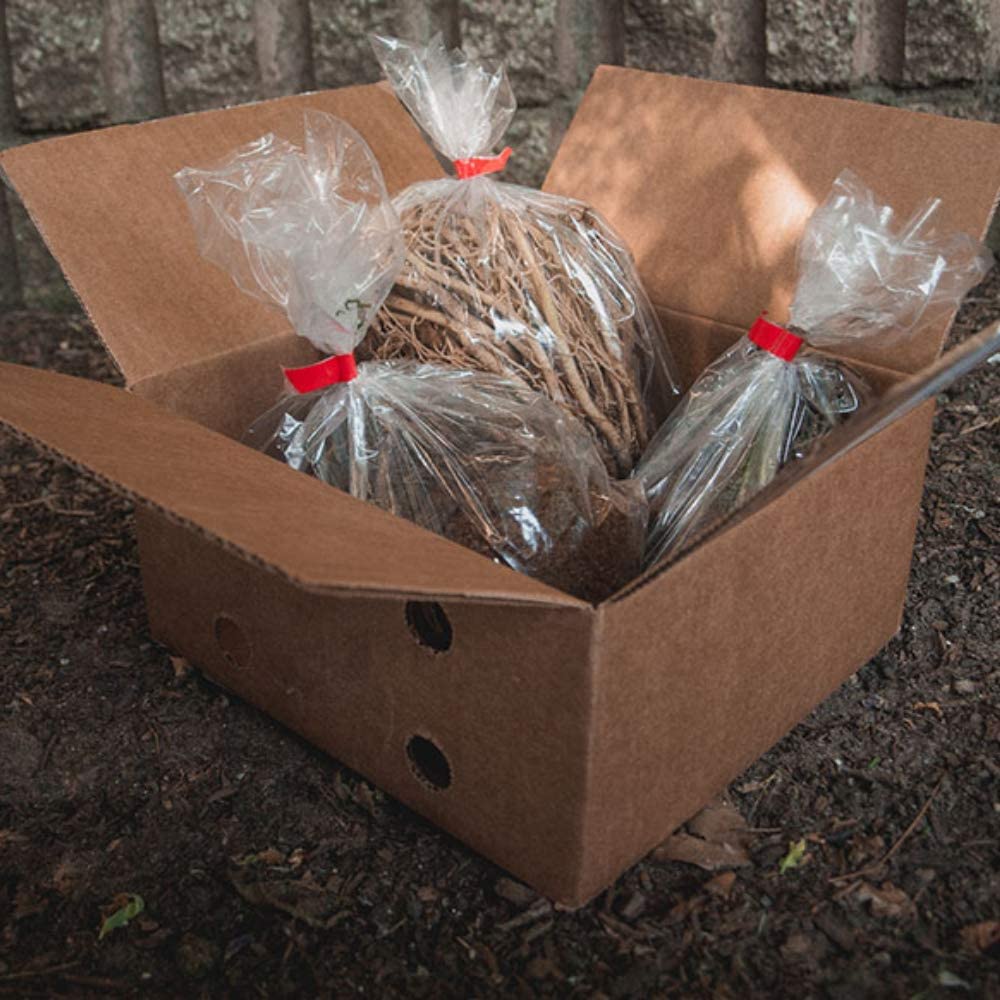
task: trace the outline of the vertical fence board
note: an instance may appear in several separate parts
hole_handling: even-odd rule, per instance
[[[315,88],[311,14],[309,0],[255,0],[254,7],[255,46],[263,96],[274,97],[311,90]]]
[[[112,122],[133,122],[164,115],[166,110],[156,8],[153,0],[104,0],[104,12],[101,63],[109,116]]]
[[[7,28],[6,0],[0,0],[0,141],[9,139],[17,135],[19,122],[13,78],[13,62],[10,50]]]
[[[16,244],[8,202],[8,196],[5,188],[0,185],[0,311],[20,308],[23,304],[23,293],[17,256]]]
[[[989,35],[985,63],[988,83],[995,86],[1000,80],[1000,0],[988,0],[988,17]]]
[[[22,288],[18,263],[16,242],[11,221],[6,188],[0,183],[0,310],[19,308],[23,303]],[[6,0],[0,0],[0,146],[5,146],[16,140],[18,129],[18,116],[13,84],[12,60],[7,30]]]
[[[447,46],[453,48],[461,45],[461,16],[459,0],[397,0],[397,11],[395,23],[395,29],[400,37],[413,42],[425,42],[438,32],[442,33]]]
[[[714,79],[760,85],[766,82],[766,0],[716,0],[712,14],[712,19],[715,36],[710,65],[710,74]]]
[[[553,153],[558,146],[581,95],[595,69],[602,64],[622,65],[625,60],[625,21],[623,0],[557,0],[555,12],[555,68],[558,87],[557,96],[552,105],[550,121],[550,148]]]
[[[905,65],[906,0],[857,0],[857,27],[852,56],[852,78],[855,83],[881,82],[888,84],[897,84],[902,81]]]
[[[596,67],[603,63],[620,65],[624,63],[625,51],[625,34],[624,3],[619,0],[557,0],[555,19],[556,43],[556,68],[561,90],[566,93],[579,92],[585,86]]]

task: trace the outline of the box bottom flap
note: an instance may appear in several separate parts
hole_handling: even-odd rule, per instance
[[[376,591],[404,596],[451,597],[587,607],[586,603],[360,501],[200,425],[171,414],[122,390],[85,380],[11,364],[0,364],[0,423],[89,472],[114,489],[215,540],[242,557],[272,570],[310,591]]]

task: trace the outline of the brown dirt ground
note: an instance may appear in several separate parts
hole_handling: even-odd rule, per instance
[[[748,862],[731,876],[649,856],[588,907],[559,911],[353,774],[179,663],[148,636],[128,503],[6,435],[0,445],[0,994],[22,996],[486,996],[897,997],[1000,996],[1000,821],[1000,633],[996,601],[1000,552],[1000,365],[991,363],[941,397],[904,627],[883,651],[732,785],[728,796],[745,819]],[[22,313],[0,318],[0,357],[96,378],[116,378],[86,322],[78,317]],[[967,333],[1000,314],[996,278],[967,303],[958,328]],[[120,893],[141,894],[146,912],[98,941],[102,918]],[[798,840],[805,839],[805,859],[782,875],[778,864]],[[830,882],[872,864],[864,879]],[[887,864],[877,862],[911,828]]]

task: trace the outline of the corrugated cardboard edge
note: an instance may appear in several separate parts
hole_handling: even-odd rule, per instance
[[[62,266],[58,258],[53,255],[53,259],[59,264],[60,271],[74,297],[84,311],[90,326],[95,332],[118,373],[124,378],[124,370],[118,358],[96,323],[87,303],[75,285],[73,279]],[[30,203],[21,200],[21,204],[48,250],[52,247],[42,220],[33,211]],[[3,164],[3,152],[0,152],[0,172],[2,172],[4,184],[16,193],[17,188],[11,181]]]
[[[366,583],[343,585],[318,584],[276,565],[248,548],[223,537],[192,518],[176,511],[150,493],[138,493],[117,480],[102,473],[87,461],[58,446],[3,412],[4,403],[0,401],[0,425],[20,440],[27,441],[81,473],[89,476],[114,492],[159,513],[170,522],[183,526],[249,563],[281,577],[305,591],[318,594],[368,593],[389,594],[402,598],[455,599],[501,604],[522,603],[544,606],[566,606],[591,610],[591,605],[532,579],[499,566],[492,567],[512,583],[511,591],[488,587],[473,589],[460,586],[452,589],[421,586],[406,589]],[[70,381],[85,384],[93,390],[119,394],[131,406],[157,411],[156,407],[123,390],[36,369],[24,369],[58,393],[60,382]],[[405,535],[429,544],[461,550],[462,555],[490,563],[484,557],[373,507],[372,516],[392,518]],[[241,447],[212,431],[164,412],[159,417],[166,424],[173,422],[188,425],[207,439],[216,439],[230,447]],[[290,469],[278,470],[296,478],[303,475]],[[18,369],[19,366],[4,365],[1,369]],[[274,461],[261,456],[253,456],[267,462]],[[353,503],[362,503],[342,496]]]
[[[422,599],[448,601],[460,599],[478,603],[501,605],[515,603],[522,603],[540,606],[560,606],[563,602],[553,602],[502,595],[492,595],[459,590],[393,590],[369,586],[347,587],[315,586],[275,566],[247,549],[232,543],[205,529],[195,521],[177,514],[160,503],[137,494],[46,443],[31,433],[20,431],[0,418],[0,427],[17,440],[30,444],[45,455],[56,460],[107,489],[115,495],[120,496],[161,516],[170,523],[186,529],[251,565],[264,570],[309,593],[326,596],[344,596],[352,594],[375,594],[407,600],[417,597]],[[582,602],[575,602],[570,598],[567,606],[590,607]]]
[[[301,140],[305,110],[326,111],[352,125],[365,137],[379,159],[390,194],[415,181],[443,176],[441,167],[409,115],[386,88],[371,84],[328,90],[77,133],[10,148],[0,154],[7,181],[19,192],[29,213],[129,384],[226,349],[285,334],[289,326],[280,309],[239,291],[227,274],[200,258],[195,234],[173,175],[180,167],[218,163],[249,141],[269,132]]]
[[[630,245],[650,298],[677,311],[746,328],[763,308],[780,318],[794,288],[796,251],[807,217],[842,168],[850,167],[902,216],[917,208],[927,197],[942,196],[940,227],[984,238],[1000,191],[1000,126],[833,97],[601,66],[597,69],[553,161],[542,190],[588,200]],[[873,343],[844,351],[856,359],[915,373],[940,354],[951,317],[936,316],[915,335],[899,342]],[[708,202],[697,193],[708,182],[713,186]],[[647,209],[650,198],[658,208],[651,217]]]
[[[576,830],[574,839],[573,896],[570,905],[574,908],[584,907],[596,893],[587,882],[588,859],[587,854],[587,842],[590,818],[588,811],[589,791],[593,784],[595,755],[599,750],[600,735],[596,722],[599,716],[601,675],[605,658],[604,638],[606,630],[607,606],[613,598],[597,607],[593,622],[589,649],[587,675],[588,690],[587,694],[588,712],[585,725],[586,737],[586,756],[584,768],[584,792],[579,798],[575,820]]]
[[[777,497],[790,491],[800,483],[811,479],[840,457],[871,437],[876,436],[958,378],[963,376],[997,348],[996,339],[1000,334],[1000,322],[988,325],[922,371],[904,377],[865,410],[855,415],[822,440],[811,455],[801,461],[787,465],[769,485],[744,505],[708,527],[674,556],[651,568],[609,598],[608,603],[624,600],[667,572],[711,540],[738,527]],[[920,474],[923,479],[925,470],[921,467]]]
[[[597,714],[589,723],[599,733],[593,759],[585,840],[590,866],[579,895],[585,899],[663,839],[873,655],[897,631],[906,590],[924,476],[910,473],[930,438],[933,403],[927,402],[884,429],[888,442],[872,436],[861,449],[823,468],[823,479],[801,484],[807,495],[799,499],[788,493],[757,511],[740,532],[723,533],[692,552],[629,602],[603,606],[601,632],[606,660]],[[852,520],[852,483],[868,482],[864,496],[874,515],[859,525]],[[634,638],[645,622],[661,614],[675,618],[664,629]],[[900,505],[880,505],[883,482],[901,486]],[[869,460],[889,451],[884,474],[872,479]],[[793,539],[803,543],[786,554],[779,531],[790,522]],[[788,599],[771,626],[766,623],[770,610],[785,594]],[[767,547],[763,568],[754,554]]]

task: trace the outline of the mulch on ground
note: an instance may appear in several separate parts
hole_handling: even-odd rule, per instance
[[[886,648],[730,787],[727,800],[633,868],[595,902],[573,913],[555,907],[252,708],[217,688],[148,637],[129,504],[27,445],[0,437],[0,994],[16,996],[196,995],[467,996],[947,997],[1000,995],[1000,629],[997,602],[1000,555],[1000,364],[988,364],[945,394],[938,414],[904,625]],[[117,378],[83,318],[23,313],[0,318],[0,357],[99,379]],[[996,277],[966,303],[957,332],[968,333],[1000,314]],[[100,930],[137,895],[145,905],[127,924]]]

